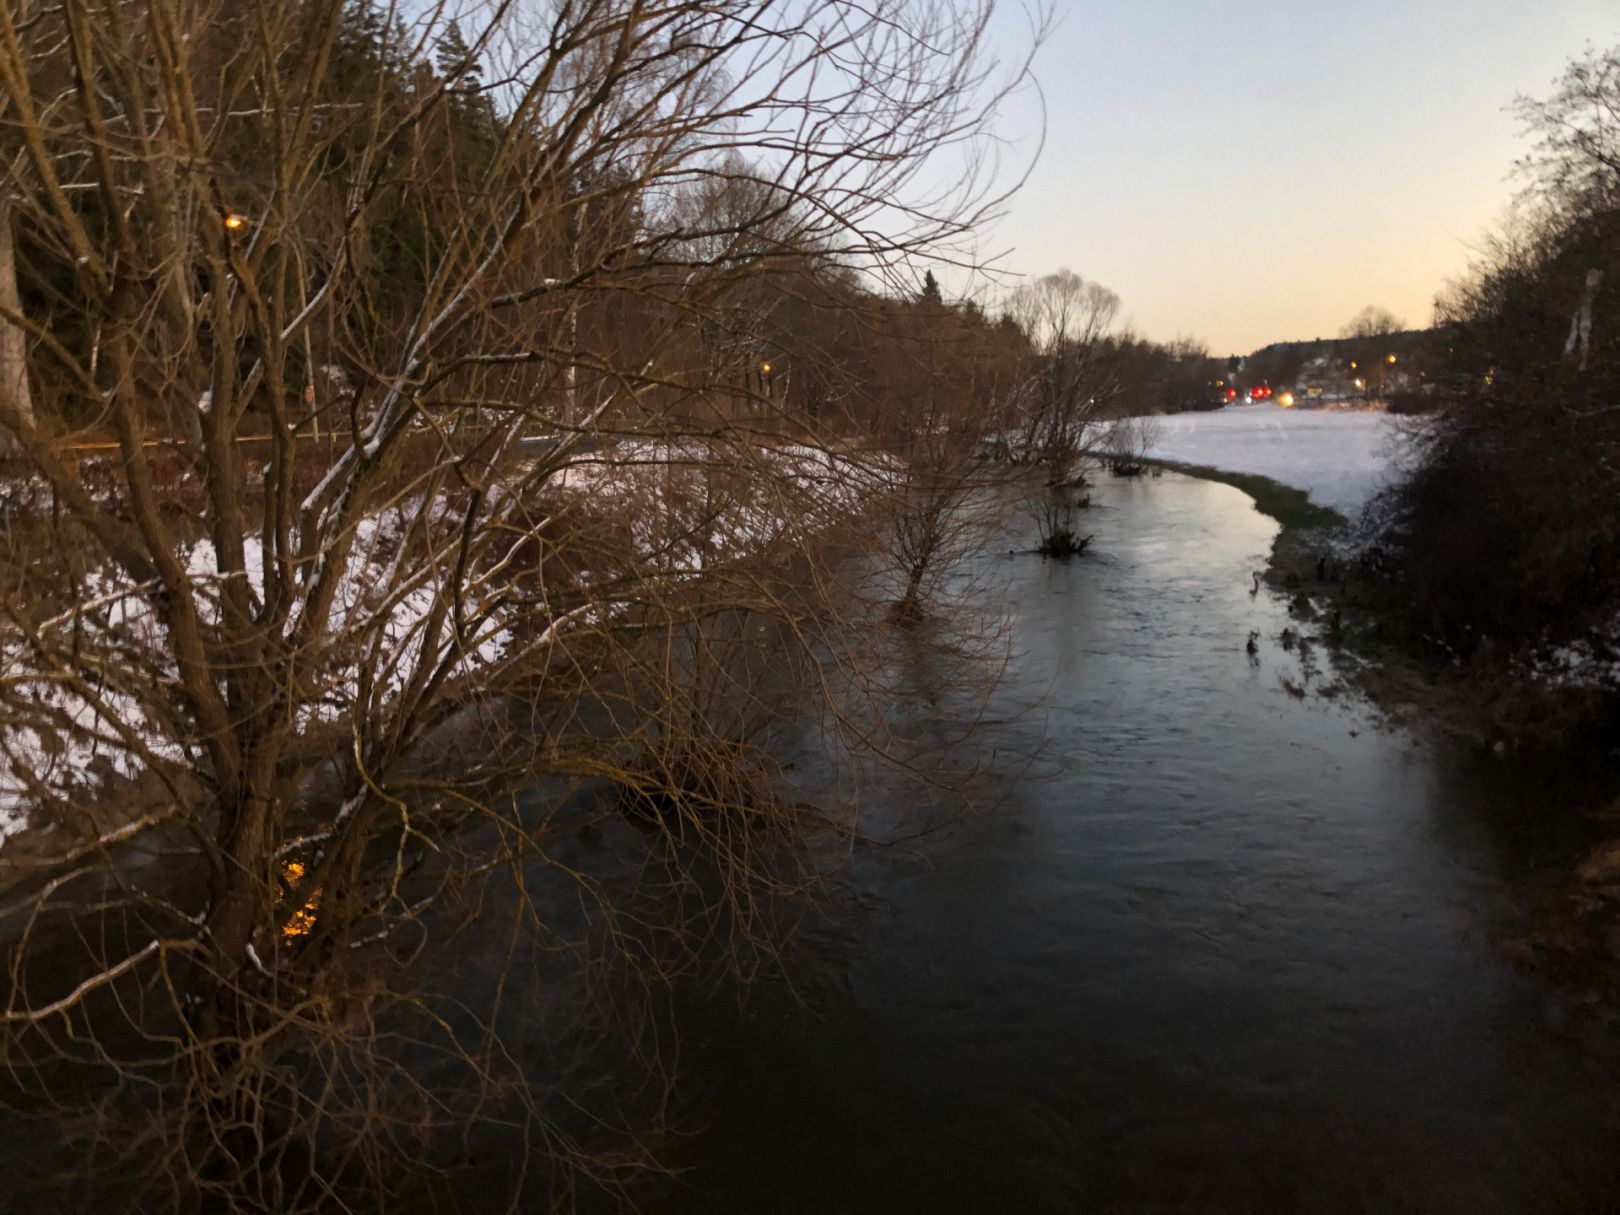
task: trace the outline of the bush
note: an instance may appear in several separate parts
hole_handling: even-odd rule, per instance
[[[1493,241],[1469,278],[1454,286],[1437,304],[1449,354],[1442,407],[1407,428],[1417,459],[1410,477],[1395,495],[1388,536],[1409,590],[1414,622],[1425,635],[1464,655],[1485,645],[1523,657],[1536,647],[1576,640],[1608,624],[1620,606],[1620,438],[1620,297],[1620,192],[1611,169],[1620,149],[1620,49],[1574,64],[1551,100],[1521,106],[1540,151],[1528,162],[1536,183],[1528,216]],[[1390,402],[1395,412],[1418,412],[1434,399],[1421,397]]]
[[[1411,416],[1436,412],[1440,408],[1442,403],[1439,398],[1424,393],[1408,391],[1401,391],[1388,394],[1387,409],[1390,414]]]
[[[1080,534],[1076,526],[1078,512],[1090,506],[1090,498],[1065,487],[1054,487],[1029,502],[1028,508],[1038,527],[1039,542],[1035,551],[1044,556],[1065,559],[1084,554],[1093,536]]]
[[[1082,536],[1070,529],[1062,528],[1044,536],[1037,551],[1044,556],[1063,559],[1081,555],[1086,551],[1093,537],[1089,535]]]
[[[1620,604],[1620,475],[1608,454],[1620,444],[1620,367],[1613,324],[1596,330],[1586,367],[1564,353],[1571,317],[1578,312],[1587,272],[1596,267],[1620,283],[1620,210],[1551,218],[1443,304],[1452,327],[1453,381],[1462,388],[1441,411],[1411,428],[1421,460],[1400,497],[1400,537],[1418,608],[1452,645],[1469,645],[1479,633],[1513,642],[1577,635]]]

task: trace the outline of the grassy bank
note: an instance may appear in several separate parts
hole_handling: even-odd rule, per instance
[[[1249,495],[1259,511],[1277,520],[1284,529],[1300,529],[1341,526],[1347,520],[1336,511],[1312,502],[1306,492],[1257,474],[1231,472],[1213,467],[1157,459],[1144,462],[1186,475],[1231,485]]]

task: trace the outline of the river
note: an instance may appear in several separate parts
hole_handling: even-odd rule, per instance
[[[742,997],[727,983],[680,983],[662,1039],[635,1043],[675,1075],[674,1134],[657,1145],[674,1178],[632,1182],[627,1195],[652,1215],[937,1212],[1588,1212],[1620,1209],[1620,1020],[1511,963],[1521,890],[1581,848],[1578,811],[1616,793],[1612,755],[1582,766],[1504,761],[1381,728],[1353,694],[1292,696],[1286,685],[1332,686],[1332,660],[1319,648],[1315,675],[1279,639],[1292,624],[1282,599],[1253,585],[1277,531],[1236,488],[1175,475],[1100,483],[1085,524],[1095,537],[1085,557],[1064,564],[1005,551],[1031,540],[1017,527],[962,574],[989,611],[1006,620],[1013,656],[969,745],[957,742],[967,711],[946,692],[919,700],[919,733],[949,743],[941,761],[982,763],[974,806],[880,768],[860,781],[864,829],[894,843],[829,850],[830,890]],[[512,1066],[536,1081],[540,1113],[589,1126],[641,1119],[648,1094],[622,1041],[578,1009],[580,940],[603,930],[594,904],[567,883],[532,914],[510,891],[481,898],[486,948],[454,935],[436,989],[478,1010],[503,992],[498,1019]],[[521,1107],[508,1125],[477,1130],[455,1170],[401,1209],[484,1210],[519,1175],[530,1188],[520,1209],[546,1210],[555,1196]],[[616,889],[667,892],[641,831],[607,800],[594,826],[551,839],[526,888],[546,890],[555,864]],[[49,1134],[6,1114],[0,1174],[31,1166],[77,1185]],[[797,781],[848,791],[851,768],[816,759],[818,734],[783,719],[777,746],[796,750]],[[466,1074],[452,1051],[401,1049],[414,1079],[447,1097]],[[575,1196],[584,1210],[621,1208],[588,1188]],[[930,680],[928,652],[918,649],[914,685]],[[479,1019],[444,1005],[458,1032]]]
[[[1030,773],[986,807],[904,849],[861,849],[846,866],[827,914],[799,935],[779,977],[762,981],[747,1001],[690,1000],[682,1011],[682,1084],[699,1131],[676,1152],[682,1178],[646,1201],[667,1212],[1380,1211],[1470,1212],[1615,1209],[1620,1195],[1620,1029],[1507,963],[1515,886],[1566,843],[1548,821],[1600,792],[1604,775],[1518,767],[1378,729],[1352,699],[1290,696],[1300,665],[1276,640],[1289,622],[1283,602],[1250,588],[1276,529],[1230,486],[1168,476],[1099,486],[1090,554],[1069,564],[985,554],[976,565],[1006,599],[1016,656],[978,741],[997,755],[1033,756]]]

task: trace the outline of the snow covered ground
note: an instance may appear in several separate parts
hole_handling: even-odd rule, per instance
[[[1228,407],[1214,412],[1184,413],[1150,420],[1157,432],[1147,454],[1155,458],[1214,467],[1225,471],[1260,475],[1307,492],[1313,501],[1353,519],[1386,483],[1399,462],[1395,419],[1380,411],[1286,409],[1268,404]]]
[[[857,513],[870,493],[893,492],[904,470],[879,458],[845,456],[803,445],[718,451],[697,444],[624,443],[583,457],[551,477],[544,513],[585,506],[625,516],[646,577],[693,578],[708,563],[801,543],[805,534]],[[104,679],[91,690],[70,682],[16,630],[0,630],[0,662],[12,692],[0,728],[0,842],[27,827],[32,810],[47,799],[66,805],[100,796],[112,781],[132,780],[153,764],[184,763],[196,740],[155,717],[141,684],[156,675],[177,677],[165,627],[149,599],[152,586],[136,586],[110,565],[90,572],[77,611],[63,614],[42,627],[53,643],[71,625],[105,661]],[[452,662],[453,677],[544,649],[562,629],[621,609],[611,596],[563,614],[535,636],[532,604],[522,597],[481,616],[486,585],[476,572],[465,590],[469,617],[479,619],[464,655],[449,622],[433,613],[459,537],[460,519],[442,499],[428,505],[418,498],[395,503],[358,522],[353,546],[328,613],[323,641],[332,657],[317,690],[295,708],[300,729],[368,709],[358,699],[364,687],[379,706],[403,691],[418,670]],[[212,543],[200,539],[181,550],[203,628],[219,623],[221,576]],[[244,536],[246,577],[256,606],[265,595],[264,555],[258,535]],[[299,596],[309,593],[314,575],[307,572],[297,586]],[[488,506],[500,514],[504,495],[494,493]],[[526,517],[521,512],[504,523],[519,527]],[[521,619],[525,642],[513,650]],[[414,548],[405,543],[419,526]]]

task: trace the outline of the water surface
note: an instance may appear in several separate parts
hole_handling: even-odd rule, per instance
[[[678,1153],[688,1173],[649,1205],[663,1211],[1507,1211],[1616,1209],[1620,1201],[1620,1072],[1612,1027],[1506,963],[1501,945],[1516,883],[1560,845],[1548,823],[1596,791],[1575,773],[1524,770],[1377,730],[1356,704],[1288,694],[1300,664],[1276,640],[1290,620],[1278,599],[1249,591],[1276,529],[1234,488],[1169,476],[1099,487],[1093,554],[1068,564],[986,555],[978,568],[1003,584],[1018,655],[979,742],[1000,756],[1034,755],[1030,778],[1002,789],[998,804],[904,850],[858,852],[840,882],[825,922],[800,934],[780,980],[766,981],[741,1008],[724,999],[688,1008],[683,1033],[684,1082],[705,1128]],[[1244,652],[1250,630],[1261,633],[1258,662]]]

